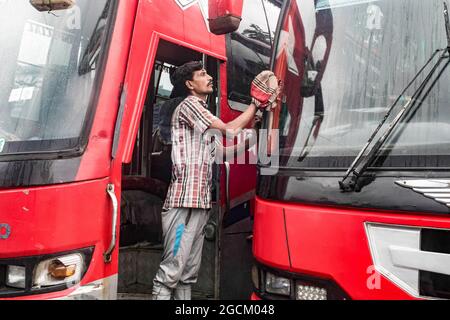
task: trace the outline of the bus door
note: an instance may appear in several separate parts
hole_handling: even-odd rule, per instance
[[[218,117],[218,99],[219,93],[218,76],[220,60],[176,43],[159,39],[152,64],[149,83],[146,89],[145,99],[130,162],[123,165],[122,170],[120,204],[119,278],[118,283],[119,299],[133,299],[140,295],[149,298],[152,291],[153,281],[161,260],[163,245],[161,218],[161,212],[171,177],[171,156],[170,131],[160,130],[159,121],[164,108],[168,108],[167,102],[170,98],[173,87],[170,80],[170,74],[179,66],[189,61],[203,61],[208,72],[214,79],[214,92],[208,99],[209,110]],[[219,171],[216,167],[213,184],[213,207],[210,220],[205,229],[206,237],[203,252],[202,264],[197,285],[193,287],[193,297],[201,299],[217,298],[216,289],[218,242],[219,207]]]

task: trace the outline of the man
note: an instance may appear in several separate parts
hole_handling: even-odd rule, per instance
[[[212,142],[210,138],[205,132],[209,129],[216,129],[222,133],[237,134],[253,119],[258,108],[253,102],[247,110],[234,120],[226,124],[212,114],[207,108],[206,100],[209,94],[213,93],[213,78],[208,75],[201,62],[189,62],[178,68],[172,77],[172,81],[174,85],[174,96],[186,97],[176,108],[171,119],[172,163],[172,177],[162,213],[162,221],[164,244],[162,261],[153,283],[153,295],[155,300],[169,300],[174,292],[175,300],[191,300],[191,285],[196,283],[201,261],[202,250],[204,238],[204,229],[209,217],[208,212],[211,206],[212,165],[216,155],[216,146],[224,149],[225,153],[241,151],[246,147],[232,148],[223,148],[218,141]]]

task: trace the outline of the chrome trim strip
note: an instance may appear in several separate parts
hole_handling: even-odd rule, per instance
[[[450,193],[450,188],[438,188],[440,189],[434,188],[413,188],[414,191],[421,193],[425,193],[429,192],[434,193]]]
[[[112,238],[109,247],[105,253],[104,254],[104,259],[105,263],[109,263],[113,260],[111,256],[113,251],[115,247],[117,235],[117,226],[118,206],[118,202],[117,198],[115,194],[115,189],[114,184],[108,184],[107,188],[107,192],[111,199],[112,203],[113,210],[112,221]]]
[[[445,254],[432,252],[420,251],[420,250],[403,247],[395,246],[390,246],[390,251],[394,265],[398,267],[431,272],[447,275],[450,275],[450,254]]]
[[[412,188],[450,188],[450,180],[436,179],[422,179],[420,180],[402,180],[396,181],[397,184],[403,187]]]
[[[426,197],[434,200],[450,207],[450,180],[430,179],[426,180],[401,180],[394,182],[398,185],[402,187],[411,189],[415,192],[419,193]]]
[[[423,194],[427,197],[435,198],[439,198],[443,199],[450,198],[450,193],[425,193]],[[450,199],[449,200],[450,202]]]

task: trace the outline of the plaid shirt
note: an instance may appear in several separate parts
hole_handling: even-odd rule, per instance
[[[210,139],[204,133],[217,118],[208,110],[205,102],[199,98],[192,96],[188,96],[176,109],[172,118],[171,132],[172,138],[172,177],[164,205],[164,209],[177,208],[188,208],[211,209],[212,166],[216,152],[215,143]]]

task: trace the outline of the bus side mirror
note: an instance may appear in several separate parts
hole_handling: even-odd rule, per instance
[[[74,4],[75,6],[75,0],[30,0],[30,4],[36,9],[39,11],[48,11],[65,10],[71,8]]]
[[[209,23],[210,31],[216,35],[220,35],[230,33],[236,31],[240,25],[243,7],[243,0],[209,0]]]

